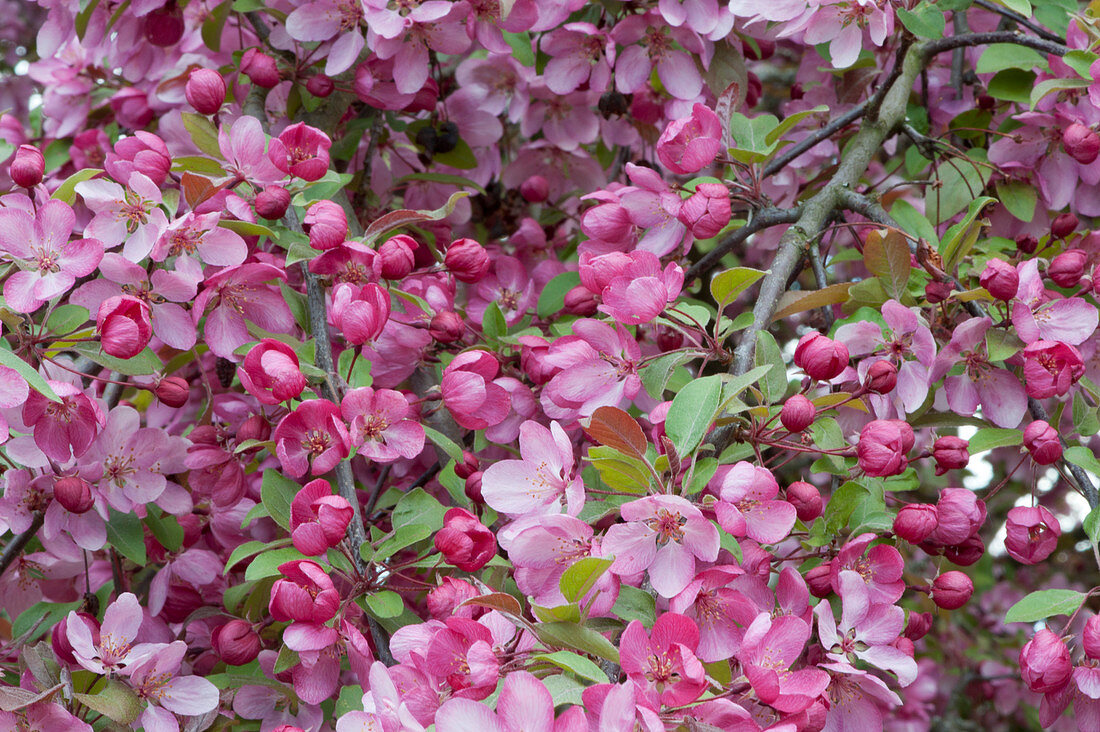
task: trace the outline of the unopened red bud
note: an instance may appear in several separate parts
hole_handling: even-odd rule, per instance
[[[985,552],[985,544],[979,536],[975,535],[970,537],[959,544],[945,547],[943,551],[943,556],[953,563],[959,566],[970,566],[979,561]]]
[[[595,296],[592,292],[582,285],[578,285],[567,292],[564,298],[564,308],[567,313],[584,317],[590,316],[596,313],[599,304]]]
[[[1024,445],[1035,462],[1040,465],[1050,465],[1062,458],[1063,448],[1057,431],[1044,420],[1035,420],[1028,424],[1024,431],[1023,438]]]
[[[1088,619],[1082,632],[1082,647],[1086,656],[1092,659],[1100,659],[1100,615],[1093,615]]]
[[[68,639],[68,630],[69,616],[63,616],[59,622],[55,624],[51,632],[51,645],[54,652],[60,661],[71,666],[76,666],[77,662],[73,652],[73,648]],[[89,613],[81,611],[75,613],[78,620],[86,625],[95,647],[100,645],[100,626],[95,616]]]
[[[451,311],[443,311],[436,314],[430,322],[429,332],[433,339],[441,343],[447,344],[455,342],[462,338],[465,332],[465,324],[461,316]]]
[[[182,38],[185,28],[181,12],[175,2],[170,2],[163,7],[149,13],[145,16],[144,31],[145,37],[151,44],[161,47],[168,47],[176,44]]]
[[[780,420],[784,427],[792,433],[801,432],[813,424],[816,414],[816,409],[813,403],[805,396],[797,393],[786,401],[780,413]]]
[[[847,347],[844,343],[832,339],[818,332],[811,332],[801,337],[794,354],[794,362],[797,367],[801,368],[813,379],[827,381],[841,374],[848,364],[849,358],[849,352]]]
[[[54,484],[54,498],[68,511],[75,514],[84,514],[94,506],[94,499],[89,483],[82,478],[74,476],[59,478]]]
[[[937,475],[942,475],[949,470],[965,468],[969,462],[968,441],[955,436],[945,436],[937,439],[933,445],[932,455],[937,464],[935,471]]]
[[[995,98],[988,94],[980,94],[976,100],[979,108],[987,111],[993,109],[996,104]]]
[[[1075,160],[1082,165],[1088,165],[1094,162],[1100,154],[1100,136],[1095,131],[1080,123],[1072,123],[1063,131],[1062,140],[1066,152]]]
[[[415,264],[414,250],[419,246],[415,240],[406,235],[399,235],[390,238],[381,245],[375,260],[380,276],[388,280],[401,280],[410,274]]]
[[[479,469],[479,460],[474,454],[464,450],[462,454],[464,459],[461,463],[456,463],[454,470],[455,474],[463,480],[467,479],[475,472]]]
[[[271,426],[268,420],[261,415],[256,414],[251,416],[243,422],[237,432],[237,438],[238,442],[242,442],[246,440],[267,441],[271,435]]]
[[[742,39],[742,47],[745,58],[752,60],[764,60],[771,57],[775,52],[776,45],[774,41],[764,38],[753,38],[752,40]]]
[[[189,76],[185,88],[185,96],[189,104],[200,114],[209,115],[215,114],[221,107],[224,102],[227,88],[222,75],[211,69],[194,69]]]
[[[900,538],[912,544],[919,544],[929,537],[937,527],[937,511],[935,505],[925,504],[910,504],[900,509],[893,523],[893,531]]]
[[[214,629],[211,634],[211,642],[214,649],[222,660],[233,666],[241,666],[249,663],[257,657],[262,647],[261,639],[250,623],[240,619],[234,619]]]
[[[1063,213],[1056,217],[1051,225],[1051,232],[1052,236],[1058,239],[1062,239],[1073,233],[1079,227],[1079,220],[1073,213]]]
[[[244,52],[240,64],[240,70],[257,86],[268,89],[275,87],[280,81],[280,75],[275,60],[270,56],[252,48]]]
[[[656,340],[658,348],[664,352],[675,350],[681,347],[684,341],[684,337],[682,332],[666,326],[658,326]]]
[[[870,366],[864,380],[864,386],[873,393],[884,394],[892,392],[896,386],[898,369],[894,363],[886,360],[878,360]]]
[[[447,268],[459,281],[469,284],[477,283],[487,275],[491,264],[489,255],[485,248],[475,240],[467,238],[455,240],[448,248],[445,255],[444,262]]]
[[[1008,301],[1014,298],[1019,287],[1019,275],[1017,269],[1010,264],[1000,259],[991,259],[979,278],[980,284],[997,300]]]
[[[1060,287],[1068,288],[1076,286],[1084,275],[1088,261],[1086,253],[1080,249],[1070,249],[1057,256],[1052,260],[1047,272],[1051,280]]]
[[[44,156],[38,148],[31,145],[20,145],[13,157],[9,172],[11,178],[16,185],[26,188],[31,188],[37,185],[43,180],[45,165]]]
[[[1021,649],[1019,660],[1022,678],[1029,689],[1034,692],[1043,693],[1059,691],[1069,682],[1073,674],[1073,667],[1071,654],[1063,639],[1046,628],[1038,631],[1032,639]]]
[[[335,82],[329,77],[322,74],[317,74],[309,79],[306,84],[306,88],[309,93],[315,97],[324,98],[329,96],[335,90]]]
[[[470,477],[466,478],[466,497],[478,505],[485,503],[485,499],[481,495],[481,476],[483,471],[479,470],[475,470],[474,472],[470,473]]]
[[[958,609],[968,602],[974,591],[974,585],[968,575],[956,570],[952,570],[939,575],[932,584],[932,599],[938,607],[950,610]]]
[[[953,287],[950,283],[933,280],[928,283],[925,287],[925,292],[926,300],[932,304],[937,304],[946,300],[950,297]]]
[[[802,481],[795,481],[786,490],[786,500],[795,507],[797,516],[803,522],[809,524],[822,514],[823,500],[819,490],[812,484]]]
[[[256,195],[255,204],[257,214],[266,219],[277,220],[284,216],[291,202],[291,195],[287,190],[279,186],[271,185],[266,187]]]
[[[1038,249],[1039,243],[1038,239],[1033,235],[1028,234],[1026,235],[1022,235],[1015,240],[1017,248],[1021,253],[1028,254],[1032,254]]]
[[[547,200],[549,193],[549,183],[546,178],[540,175],[533,175],[526,179],[520,186],[520,194],[528,203],[541,203]]]
[[[171,376],[160,380],[154,388],[154,392],[159,400],[164,404],[172,408],[181,408],[188,402],[190,391],[189,384],[185,379],[175,376]]]
[[[902,636],[895,640],[893,645],[911,658],[915,655],[915,647],[913,641],[906,637]]]
[[[905,637],[913,641],[917,641],[924,637],[930,630],[933,622],[933,617],[931,613],[917,612],[910,612],[904,633]]]
[[[825,598],[832,594],[832,586],[831,567],[829,563],[825,563],[814,568],[805,573],[804,578],[811,594],[819,598]]]

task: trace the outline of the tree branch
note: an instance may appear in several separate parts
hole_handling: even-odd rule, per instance
[[[868,102],[864,101],[843,114],[832,120],[823,127],[802,140],[785,148],[781,154],[769,162],[762,171],[763,177],[769,177],[773,175],[799,156],[861,117],[865,113]]]
[[[1083,469],[1063,459],[1060,460],[1066,466],[1077,484],[1077,488],[1086,499],[1091,509],[1095,509],[1100,503],[1100,494],[1091,479]],[[1034,419],[1048,421],[1049,416],[1042,404],[1036,398],[1028,397],[1028,409]],[[1068,448],[1068,444],[1059,431],[1059,439],[1063,446]]]
[[[690,282],[710,268],[735,247],[742,243],[751,235],[764,229],[787,223],[792,223],[799,219],[801,211],[800,206],[790,209],[782,209],[771,207],[757,210],[752,215],[751,219],[742,227],[731,233],[712,250],[695,263],[691,265],[685,274],[685,283]]]
[[[1042,38],[1060,44],[1064,43],[1064,40],[1056,34],[1032,22],[1024,16],[1003,6],[999,6],[987,0],[974,0],[974,4],[991,12],[996,13],[1035,33]]]
[[[37,533],[44,521],[44,513],[40,511],[33,514],[32,522],[27,530],[11,539],[0,554],[0,575],[2,575],[15,559],[20,555],[27,544]]]
[[[1042,52],[1059,56],[1064,56],[1070,49],[1062,43],[1025,35],[1015,31],[994,31],[981,33],[971,33],[952,36],[927,42],[922,47],[922,54],[925,60],[937,54],[959,48],[981,45],[1000,43],[1006,43],[1015,44],[1035,49]]]

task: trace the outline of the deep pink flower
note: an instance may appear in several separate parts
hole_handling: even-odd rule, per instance
[[[465,618],[451,617],[445,621],[446,625],[433,634],[427,646],[426,652],[418,649],[417,654],[423,653],[424,668],[439,679],[444,680],[458,697],[475,700],[484,699],[492,693],[498,683],[500,663],[493,649],[493,636],[488,627],[476,621]]]
[[[817,668],[808,668],[791,671],[790,668],[802,654],[811,632],[809,624],[798,617],[786,615],[773,618],[767,613],[759,613],[746,630],[738,657],[753,689],[761,701],[783,712],[794,713],[806,710],[825,690],[829,684],[828,674]]]
[[[311,205],[303,221],[303,228],[308,235],[311,247],[318,250],[330,250],[343,244],[348,237],[348,226],[346,213],[340,205],[332,201],[322,200]]]
[[[696,559],[711,562],[716,559],[719,547],[719,536],[717,530],[692,503],[678,496],[660,495],[640,499],[623,504],[620,508],[620,514],[626,523],[614,525],[608,530],[603,542],[603,548],[606,554],[617,557],[610,570],[620,575],[629,575],[648,570],[652,586],[662,597],[671,598],[686,588],[695,573]]]
[[[985,504],[972,491],[962,488],[946,488],[941,491],[936,508],[937,527],[931,536],[932,541],[945,545],[956,545],[964,542],[979,531],[987,516]]]
[[[678,264],[670,263],[662,269],[658,257],[649,251],[639,250],[625,254],[613,253],[592,257],[586,254],[581,256],[581,276],[585,286],[595,294],[600,295],[602,300],[599,310],[612,316],[618,322],[627,325],[636,325],[649,322],[661,314],[666,307],[677,299],[683,286],[684,272]]]
[[[484,566],[496,553],[496,542],[494,534],[479,521],[472,513],[462,508],[450,508],[444,516],[444,526],[434,537],[435,548],[442,554],[446,562],[466,572],[474,572]]]
[[[100,406],[72,384],[51,380],[47,382],[60,399],[60,403],[49,400],[36,391],[30,391],[22,410],[22,421],[33,430],[35,444],[48,457],[60,463],[66,463],[73,457],[80,457],[87,451],[106,422]]]
[[[551,417],[560,418],[590,416],[599,406],[619,406],[624,399],[634,399],[641,387],[640,378],[637,374],[637,363],[642,356],[637,340],[627,332],[621,324],[614,328],[597,320],[582,319],[572,323],[575,336],[559,338],[551,346],[545,362],[562,370],[544,387],[542,405]]]
[[[200,114],[211,115],[216,113],[224,103],[227,88],[223,75],[212,69],[199,68],[191,71],[185,86],[185,96],[189,104]]]
[[[620,639],[620,665],[629,678],[648,692],[658,694],[663,704],[670,706],[679,706],[693,702],[701,695],[707,684],[704,668],[695,653],[699,643],[699,629],[689,617],[672,612],[666,612],[659,616],[649,634],[639,620],[635,620],[628,624]]]
[[[1019,287],[1019,274],[1017,268],[997,257],[989,261],[979,278],[981,284],[996,300],[1009,301],[1015,297]]]
[[[337,546],[343,538],[354,514],[353,508],[344,497],[332,494],[332,487],[325,479],[315,479],[300,489],[290,504],[290,529],[295,548],[308,556],[321,556],[330,548]]]
[[[332,142],[325,132],[301,122],[289,126],[277,137],[271,139],[268,151],[268,158],[278,170],[306,181],[316,181],[323,178],[329,167],[329,152]]]
[[[118,140],[111,151],[107,153],[104,167],[111,177],[119,181],[129,181],[132,173],[137,172],[147,177],[158,186],[162,185],[168,176],[172,161],[172,156],[165,142],[157,135],[144,130],[137,130],[131,135],[126,135]]]
[[[937,526],[937,513],[935,505],[925,504],[909,504],[900,509],[893,523],[893,532],[900,538],[912,544],[919,544],[929,538]]]
[[[1023,564],[1036,564],[1044,560],[1056,549],[1061,532],[1059,522],[1049,510],[1041,506],[1030,507],[1018,506],[1010,510],[1007,515],[1005,547],[1009,555]]]
[[[477,283],[487,275],[492,264],[491,258],[486,250],[480,243],[468,238],[463,238],[452,242],[446,251],[444,262],[447,268],[459,281],[469,284]]]
[[[800,338],[794,354],[794,364],[804,370],[812,379],[827,381],[836,377],[847,367],[849,359],[848,347],[840,340],[834,340],[814,330]]]
[[[392,462],[402,457],[410,459],[420,454],[425,444],[425,434],[423,426],[415,418],[415,411],[402,393],[392,390],[363,387],[348,391],[341,404],[341,414],[348,423],[350,437],[357,453],[377,462]]]
[[[269,264],[249,263],[223,269],[208,279],[193,305],[192,316],[197,324],[208,304],[213,303],[213,307],[207,316],[203,332],[207,344],[216,355],[235,361],[241,357],[234,355],[235,349],[253,340],[247,330],[246,319],[271,333],[288,333],[297,325],[281,292],[266,283],[276,279],[286,280],[286,271]]]
[[[41,150],[32,145],[20,145],[12,158],[9,169],[9,174],[13,182],[18,186],[26,188],[32,188],[41,182],[44,175],[45,161]]]
[[[689,174],[697,172],[710,164],[722,149],[722,131],[721,124],[716,114],[703,104],[694,104],[691,116],[678,119],[670,122],[663,132],[657,143],[657,154],[660,161],[668,170],[678,174]]]
[[[152,337],[152,328],[150,307],[142,300],[128,295],[110,297],[100,305],[96,319],[96,329],[100,339],[103,351],[109,355],[122,359],[131,359],[145,349]]]
[[[721,478],[718,501],[714,507],[718,521],[722,528],[735,537],[748,537],[763,544],[776,544],[788,536],[797,518],[795,507],[787,501],[777,500],[779,486],[771,472],[742,460],[726,471]]]
[[[1085,367],[1079,351],[1071,345],[1061,342],[1040,340],[1032,343],[1024,349],[1024,379],[1028,396],[1040,399],[1065,395],[1084,373]]]
[[[259,119],[250,115],[240,115],[231,126],[222,124],[218,133],[218,144],[228,172],[239,176],[258,188],[284,179],[284,171],[277,168],[265,154],[267,139]],[[244,53],[246,57],[257,49],[250,49]],[[291,199],[287,194],[287,205]]]
[[[472,430],[482,429],[498,424],[508,416],[511,402],[507,390],[492,381],[498,375],[500,366],[495,356],[485,351],[474,350],[458,354],[444,370],[441,385],[444,404],[459,425]]]
[[[339,607],[340,597],[327,573],[316,563],[306,560],[296,560],[282,564],[278,568],[283,577],[275,582],[271,590],[269,609],[273,618],[278,622],[295,621],[306,623],[324,623],[334,617]]]
[[[350,344],[359,345],[373,341],[379,337],[391,315],[391,301],[389,291],[376,284],[372,283],[359,286],[341,282],[333,290],[330,314],[332,322]]]
[[[1063,450],[1059,434],[1050,424],[1042,420],[1034,420],[1028,424],[1024,431],[1023,438],[1024,445],[1035,462],[1040,465],[1050,465],[1062,458]]]
[[[897,601],[904,592],[905,584],[903,577],[905,567],[903,558],[896,548],[888,544],[881,544],[868,548],[878,537],[872,533],[865,533],[851,539],[843,546],[830,567],[830,577],[833,590],[839,592],[841,588],[840,575],[844,570],[851,570],[857,573],[868,586],[871,601],[891,604]]]
[[[951,570],[938,575],[933,582],[931,588],[931,598],[938,607],[949,610],[955,610],[966,604],[970,599],[974,591],[973,581],[965,573],[955,570]]]
[[[320,475],[333,469],[350,451],[350,439],[338,408],[333,403],[323,399],[305,401],[281,420],[274,432],[276,451],[283,469],[293,477],[300,477],[310,470],[312,475]]]
[[[272,405],[287,401],[300,395],[306,386],[306,379],[300,370],[298,356],[290,346],[274,339],[263,339],[250,349],[238,371],[238,375],[245,389],[262,403]]]
[[[94,272],[103,256],[103,243],[93,238],[70,240],[70,234],[75,223],[75,215],[72,209],[62,201],[49,200],[33,214],[19,207],[10,206],[0,211],[0,257],[14,261],[17,269],[5,278],[3,293],[7,305],[18,312],[32,313],[46,302],[69,291],[77,279]]]
[[[579,513],[584,503],[584,486],[575,464],[573,445],[558,422],[550,422],[550,429],[534,421],[526,421],[521,425],[519,433],[520,460],[500,460],[489,466],[482,477],[482,495],[487,505],[497,511],[513,516],[529,514],[559,513],[563,505],[571,516]]]
[[[731,221],[731,207],[729,191],[725,185],[716,183],[700,183],[693,194],[683,202],[679,212],[679,218],[691,231],[693,236],[699,239],[708,239],[714,237]]]

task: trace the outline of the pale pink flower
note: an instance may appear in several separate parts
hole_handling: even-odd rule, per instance
[[[240,235],[230,229],[219,226],[220,213],[197,214],[190,212],[171,222],[161,233],[150,254],[153,261],[162,262],[169,257],[180,257],[185,255],[195,257],[205,264],[217,266],[233,266],[243,264],[248,254],[248,246]]]
[[[777,499],[779,486],[771,472],[742,460],[727,470],[721,478],[718,501],[715,505],[716,516],[722,528],[735,537],[748,537],[763,544],[775,544],[788,537],[796,519],[796,509],[791,503]]]
[[[618,22],[611,33],[613,40],[625,47],[616,61],[615,86],[621,93],[630,94],[639,91],[648,81],[654,66],[664,88],[678,99],[695,100],[703,90],[703,81],[690,54],[702,51],[702,43],[696,35],[686,28],[670,28],[654,10],[644,14],[630,15]],[[677,49],[677,44],[686,50]]]
[[[133,645],[144,618],[142,607],[133,593],[123,593],[107,607],[100,630],[98,643],[94,642],[91,630],[77,615],[75,611],[69,613],[66,626],[67,638],[73,650],[73,656],[80,665],[96,674],[104,674],[120,671],[142,659],[156,648],[147,644]]]
[[[573,445],[558,422],[551,422],[549,429],[535,421],[526,421],[520,428],[519,441],[521,460],[501,460],[489,466],[482,477],[482,495],[487,505],[500,512],[511,515],[559,513],[563,506],[571,516],[579,513],[584,503],[584,486],[579,474],[575,472]]]
[[[278,289],[264,283],[277,279],[286,280],[286,272],[270,264],[250,263],[223,269],[208,279],[193,305],[192,314],[194,322],[198,323],[209,303],[214,305],[206,318],[204,333],[207,344],[216,355],[239,362],[240,357],[234,354],[235,349],[253,340],[246,327],[246,319],[271,333],[288,333],[297,325],[285,299]]]
[[[453,698],[444,703],[436,713],[435,725],[437,732],[467,732],[471,730],[482,732],[556,732],[562,728],[554,723],[554,704],[550,693],[540,679],[526,671],[514,671],[505,677],[497,703],[495,712],[485,705],[465,698]]]
[[[1012,428],[1018,426],[1027,409],[1027,395],[1018,378],[1009,371],[994,366],[989,362],[985,336],[992,323],[989,317],[969,319],[955,328],[950,341],[937,356],[928,380],[933,383],[944,377],[957,362],[962,361],[965,365],[964,373],[946,377],[944,384],[948,404],[953,412],[972,416],[980,405],[983,414],[999,427]]]
[[[164,212],[160,207],[162,200],[161,191],[155,183],[140,172],[133,172],[124,186],[107,179],[100,178],[78,183],[76,189],[95,216],[85,229],[85,235],[100,240],[108,250],[124,243],[122,255],[131,261],[139,262],[149,255],[156,241],[168,223]]]
[[[142,725],[147,732],[175,732],[178,728],[178,723],[174,715],[200,716],[216,709],[219,703],[219,690],[213,683],[199,676],[181,674],[181,666],[188,649],[186,642],[177,640],[167,644],[155,644],[153,651],[126,669],[127,681],[138,697],[149,702],[141,717]]]
[[[583,319],[573,322],[574,335],[556,339],[546,357],[547,364],[561,369],[544,388],[542,400],[544,409],[557,407],[553,414],[548,410],[548,415],[557,418],[590,416],[599,406],[619,406],[624,399],[633,399],[642,386],[637,372],[637,363],[641,357],[640,346],[621,324],[614,327],[596,320]]]
[[[1075,347],[1093,335],[1100,321],[1100,315],[1093,305],[1078,297],[1062,298],[1046,291],[1042,277],[1038,271],[1038,260],[1028,259],[1018,265],[1020,283],[1012,309],[1012,322],[1020,338],[1028,345],[1038,340],[1059,341]]]

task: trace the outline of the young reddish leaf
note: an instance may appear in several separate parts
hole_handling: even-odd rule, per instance
[[[584,430],[589,436],[600,444],[615,448],[632,457],[644,459],[648,442],[641,427],[636,420],[623,410],[615,407],[605,406],[596,409],[591,418],[590,423]]]
[[[467,606],[476,606],[489,608],[513,615],[513,616],[522,617],[522,607],[516,598],[506,593],[499,592],[471,598],[461,603],[458,607]]]

